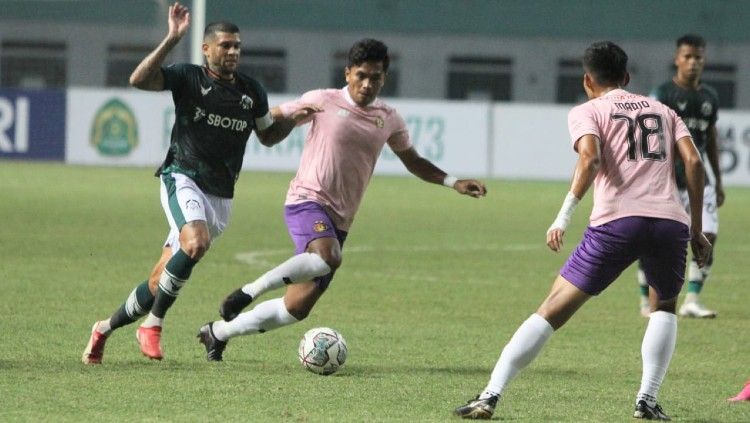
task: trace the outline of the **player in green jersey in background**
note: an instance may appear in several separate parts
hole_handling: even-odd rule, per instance
[[[677,39],[674,63],[676,68],[676,74],[672,79],[656,87],[650,95],[670,107],[681,117],[688,128],[704,162],[708,161],[712,172],[707,171],[705,179],[703,215],[703,232],[712,245],[715,245],[718,231],[718,209],[724,202],[725,197],[719,164],[716,123],[718,110],[718,96],[715,90],[702,82],[701,78],[705,63],[705,40],[698,35],[688,34]],[[711,271],[713,260],[713,252],[704,267],[699,269],[694,259],[688,266],[687,277],[688,284],[686,296],[679,310],[679,316],[701,318],[716,318],[717,312],[706,308],[699,300],[699,295]],[[644,273],[639,267],[638,274],[641,296],[641,313],[647,317],[651,310],[648,297],[649,289]],[[683,162],[677,162],[675,171],[679,194],[684,205],[687,204],[687,195],[684,166]]]

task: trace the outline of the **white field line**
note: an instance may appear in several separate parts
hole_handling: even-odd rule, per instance
[[[495,244],[483,245],[441,246],[437,245],[425,246],[399,246],[381,247],[377,248],[370,246],[353,246],[344,248],[344,255],[365,253],[386,252],[411,253],[444,251],[451,252],[470,252],[474,251],[489,252],[493,251],[502,252],[512,252],[537,250],[545,248],[544,243],[538,244]],[[249,265],[270,268],[279,264],[283,259],[292,255],[294,251],[290,248],[286,249],[262,250],[236,253],[235,259],[241,262]]]

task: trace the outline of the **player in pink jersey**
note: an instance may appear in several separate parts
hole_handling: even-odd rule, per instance
[[[634,418],[670,420],[656,401],[658,390],[665,375],[675,346],[677,321],[675,313],[677,297],[683,283],[688,241],[701,267],[712,247],[703,234],[701,219],[689,220],[677,197],[674,174],[675,154],[685,162],[692,216],[701,216],[704,170],[697,150],[686,127],[673,111],[655,100],[630,93],[622,89],[629,81],[626,53],[611,41],[591,44],[585,52],[583,85],[590,101],[570,110],[568,121],[573,148],[579,155],[569,192],[558,215],[547,232],[547,244],[555,253],[561,249],[565,232],[576,205],[593,183],[594,187],[594,203],[589,226],[552,285],[551,292],[538,309],[518,329],[503,350],[486,387],[476,398],[455,409],[454,413],[464,418],[491,419],[500,396],[513,378],[536,357],[552,333],[563,325],[588,299],[604,290],[628,266],[640,258],[652,285],[659,296],[657,311],[652,313],[642,343],[643,372],[641,386],[636,398]]]
[[[220,314],[224,320],[208,323],[200,329],[198,336],[206,348],[208,361],[220,361],[228,340],[239,335],[260,333],[297,322],[307,317],[320,296],[324,293],[341,262],[343,245],[382,148],[387,143],[411,173],[428,182],[446,185],[459,193],[480,198],[486,194],[484,183],[472,179],[460,180],[449,175],[418,154],[411,144],[404,120],[395,110],[377,98],[387,76],[389,61],[387,47],[381,41],[364,39],[354,44],[349,53],[345,74],[347,86],[342,89],[318,90],[306,93],[297,101],[283,104],[272,111],[274,120],[292,125],[298,124],[293,117],[310,110],[309,116],[300,123],[311,123],[297,174],[290,184],[285,205],[285,218],[290,235],[296,246],[295,255],[254,281],[231,293],[220,306]],[[283,297],[262,302],[247,312],[239,313],[262,293],[284,286],[286,291]]]

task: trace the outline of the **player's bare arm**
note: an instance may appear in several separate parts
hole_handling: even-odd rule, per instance
[[[725,198],[722,181],[719,161],[718,146],[718,136],[716,126],[712,125],[707,132],[707,140],[706,151],[707,157],[715,178],[715,187],[717,206],[720,207],[723,205]]]
[[[598,172],[601,160],[601,155],[599,138],[593,135],[589,134],[581,137],[576,144],[576,150],[579,155],[574,172],[570,190],[562,207],[555,220],[548,230],[546,236],[546,242],[548,246],[552,251],[559,252],[563,244],[563,237],[566,229],[576,205],[583,197],[592,184],[596,175]]]
[[[188,8],[176,2],[169,7],[168,18],[168,34],[156,48],[147,56],[143,59],[130,76],[129,81],[130,85],[143,90],[154,91],[159,91],[164,89],[164,79],[160,68],[167,55],[186,33],[190,23],[190,16]]]
[[[395,152],[409,172],[425,181],[437,184],[444,184],[448,175],[428,160],[424,158],[412,147],[405,150]],[[485,185],[480,181],[473,179],[458,179],[452,184],[452,188],[461,194],[468,195],[472,197],[477,198],[485,196],[487,191]]]
[[[690,242],[693,255],[699,267],[703,267],[711,252],[712,246],[708,240],[702,232],[702,224],[703,194],[705,174],[705,170],[697,148],[690,137],[682,137],[676,144],[677,151],[685,165],[688,195],[690,203],[691,215],[691,240]]]
[[[301,108],[294,112],[291,116],[285,117],[278,106],[271,109],[271,113],[274,123],[269,127],[264,130],[257,131],[257,135],[262,145],[269,147],[277,144],[286,138],[293,129],[297,125],[314,114],[323,111],[322,106],[314,104],[306,104]]]
[[[585,135],[580,138],[576,144],[576,150],[579,155],[573,177],[570,190],[577,198],[582,199],[592,184],[598,172],[601,162],[600,139],[593,135]]]

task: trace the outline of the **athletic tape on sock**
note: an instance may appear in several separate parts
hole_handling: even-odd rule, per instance
[[[178,295],[179,291],[184,285],[187,282],[184,280],[178,279],[165,270],[162,274],[159,283],[159,288],[166,294],[170,296],[175,297]]]

